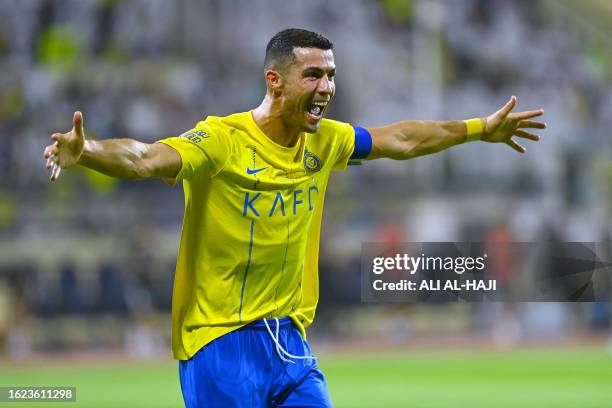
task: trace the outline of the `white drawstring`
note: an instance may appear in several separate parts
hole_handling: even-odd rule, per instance
[[[275,336],[269,326],[266,318],[263,318],[264,322],[267,329],[276,347],[276,351],[278,355],[281,360],[290,363],[296,363],[290,359],[292,358],[297,359],[318,359],[314,356],[295,356],[286,351],[280,344],[279,335],[280,323],[278,318],[274,318],[276,325],[276,334]]]

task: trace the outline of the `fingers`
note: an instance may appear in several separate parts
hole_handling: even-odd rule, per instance
[[[533,110],[514,113],[510,116],[511,119],[516,120],[522,120],[529,119],[535,117],[540,116],[544,113],[544,109],[540,109],[536,110]]]
[[[499,115],[503,118],[507,116],[512,110],[515,106],[517,101],[516,96],[512,96],[511,99],[496,113]]]
[[[47,159],[51,157],[52,156],[57,155],[59,151],[58,147],[58,143],[57,142],[52,145],[47,146],[44,151],[44,158]]]
[[[81,112],[80,111],[76,111],[73,116],[73,129],[76,133],[79,136],[83,136],[84,132],[83,116]]]
[[[516,130],[514,133],[514,135],[522,138],[528,139],[534,141],[538,141],[540,140],[539,136],[529,132],[521,130]]]
[[[44,151],[44,156],[46,159],[46,168],[51,170],[50,181],[56,181],[59,177],[62,169],[59,163],[59,150],[60,146],[63,141],[64,135],[59,133],[53,133],[50,138],[55,142],[51,145],[46,147]],[[73,129],[77,134],[82,135],[83,133],[83,120],[81,112],[75,112],[73,119]]]
[[[52,145],[47,146],[44,151],[44,158],[47,159],[46,164],[47,169],[50,169],[54,163],[59,163],[59,151],[60,143],[62,140],[63,135],[59,133],[55,133],[51,135],[51,139],[55,141]]]
[[[51,169],[54,165],[55,164],[59,164],[59,159],[58,155],[59,151],[59,144],[60,143],[56,142],[52,145],[50,145],[45,148],[44,153],[44,157],[46,160],[46,167],[47,169]]]
[[[52,156],[48,158],[46,162],[46,167],[47,169],[51,169],[55,164],[59,165],[59,158],[56,156]]]
[[[59,177],[61,171],[61,167],[57,164],[54,164],[52,169],[51,172],[50,180],[52,181],[56,181]]]
[[[540,122],[527,120],[523,120],[521,121],[520,121],[517,127],[518,128],[526,128],[545,129],[548,125],[544,122]]]
[[[510,139],[505,143],[515,150],[520,153],[525,153],[526,151],[526,149],[522,146],[515,142],[514,140]]]
[[[59,156],[58,158],[59,150],[59,144],[60,134],[55,133],[51,137],[54,141],[55,139],[55,143],[46,147],[44,151],[44,157],[46,160],[46,168],[51,170],[50,180],[53,181],[57,180],[61,171],[61,167],[59,164]]]
[[[62,138],[63,135],[59,133],[55,133],[51,135],[51,139],[54,140],[55,144],[58,146],[63,141]]]

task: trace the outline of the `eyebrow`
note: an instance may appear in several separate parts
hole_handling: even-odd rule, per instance
[[[336,74],[336,68],[334,67],[329,69],[325,69],[315,66],[311,66],[304,68],[302,71],[303,74],[314,72],[316,73],[320,73],[327,72],[328,74],[332,73]]]

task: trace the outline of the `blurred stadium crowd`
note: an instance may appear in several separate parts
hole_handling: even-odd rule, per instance
[[[526,304],[512,308],[457,305],[385,307],[360,305],[360,244],[369,241],[478,241],[498,239],[523,242],[546,240],[598,242],[603,256],[610,260],[612,224],[612,69],[610,25],[598,25],[593,14],[610,21],[612,10],[593,0],[576,7],[576,2],[476,0],[451,2],[429,0],[305,1],[138,0],[127,2],[110,0],[0,1],[0,328],[0,350],[21,357],[33,350],[125,344],[130,350],[167,350],[172,280],[183,209],[180,187],[171,188],[158,181],[123,182],[81,169],[65,171],[57,184],[50,184],[41,154],[52,132],[69,130],[74,109],[84,112],[86,130],[92,138],[129,137],[148,142],[182,133],[205,115],[224,115],[253,108],[264,94],[262,66],[266,41],[276,32],[291,25],[323,32],[336,44],[337,94],[329,116],[363,126],[376,126],[404,119],[458,119],[489,114],[513,95],[518,96],[520,110],[543,107],[548,128],[538,144],[527,143],[528,154],[520,156],[506,146],[471,143],[434,156],[403,163],[376,161],[334,176],[329,188],[321,248],[321,297],[318,326],[333,334],[360,333],[362,320],[390,321],[391,335],[404,339],[444,327],[467,333],[496,331],[500,315],[510,316],[498,331],[505,338],[549,329],[548,338],[610,326],[609,304]]]

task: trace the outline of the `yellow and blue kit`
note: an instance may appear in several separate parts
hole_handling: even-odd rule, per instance
[[[264,134],[254,120],[251,111],[223,117],[210,116],[183,135],[160,140],[180,153],[182,166],[175,179],[183,181],[185,208],[173,293],[172,316],[172,348],[174,357],[179,360],[189,360],[205,346],[214,340],[264,318],[290,317],[293,326],[305,339],[305,330],[313,321],[318,300],[318,262],[319,240],[325,191],[331,171],[345,169],[350,159],[365,158],[371,149],[371,138],[365,129],[323,118],[317,132],[301,134],[296,146],[286,147],[277,144]]]

